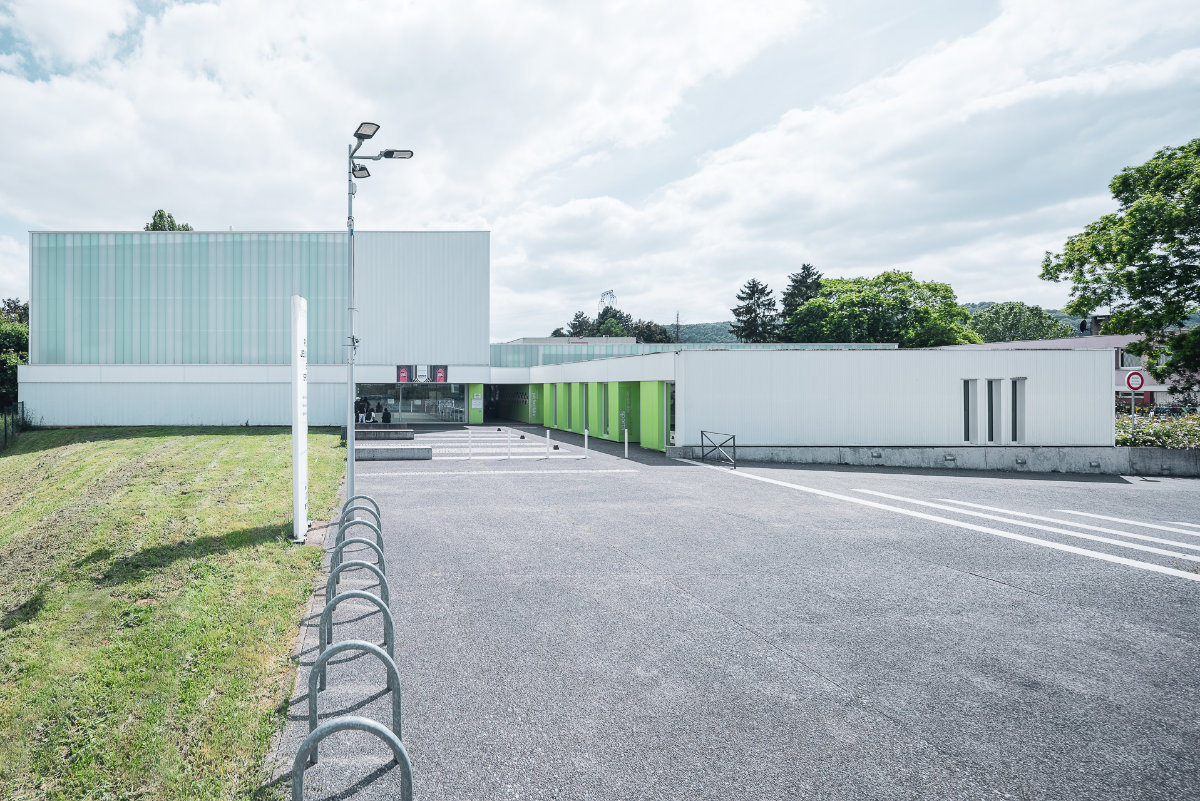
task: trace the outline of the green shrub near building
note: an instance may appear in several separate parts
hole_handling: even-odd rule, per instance
[[[1141,446],[1171,448],[1200,448],[1200,413],[1176,417],[1152,417],[1139,414],[1134,421],[1129,414],[1116,416],[1116,444],[1120,446]]]

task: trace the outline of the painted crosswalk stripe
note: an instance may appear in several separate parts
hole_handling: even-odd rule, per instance
[[[1165,521],[1173,525],[1181,525],[1195,528],[1200,529],[1200,524],[1196,524],[1180,521]]]
[[[1083,528],[1088,530],[1128,537],[1135,539],[1200,551],[1200,544],[1185,543],[1126,531],[1096,526],[1083,523],[1016,511],[951,499],[937,499],[943,502],[1010,515]]]
[[[1056,509],[1052,511],[1105,520],[1159,530],[1167,531],[1195,536],[1200,536],[1200,531],[1196,531],[1159,525],[1135,520],[1070,510],[1062,509]]]
[[[1106,537],[1039,524],[966,509],[961,509],[943,504],[915,499],[883,492],[863,489],[856,489],[855,491],[913,504],[991,520],[1079,538],[1171,557],[1200,561],[1200,554],[1188,554]]]
[[[965,529],[1065,552],[1196,582],[1200,582],[1200,574],[1086,549],[1071,545],[1044,540],[1016,533],[939,516],[869,500],[787,482],[753,474],[741,469],[734,471],[714,465],[705,464],[688,459],[676,458],[677,461],[717,471],[744,479],[754,480],[820,496],[831,498],[959,528]]]

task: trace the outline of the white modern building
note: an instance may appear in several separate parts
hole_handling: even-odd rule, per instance
[[[660,450],[673,445],[699,445],[702,431],[736,434],[740,445],[767,447],[833,447],[1110,446],[1114,443],[1112,350],[938,349],[901,351],[890,345],[648,345],[625,341],[540,339],[489,345],[489,236],[487,232],[357,232],[357,395],[375,411],[401,423],[482,423],[487,417],[541,425]],[[31,421],[45,425],[288,425],[290,296],[308,299],[310,423],[337,427],[345,420],[348,285],[346,233],[33,232],[30,244],[30,365],[19,368],[19,396]]]

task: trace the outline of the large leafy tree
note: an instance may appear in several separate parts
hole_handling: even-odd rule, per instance
[[[736,295],[738,303],[732,310],[734,320],[730,327],[730,331],[740,342],[753,343],[767,343],[777,341],[779,330],[779,317],[773,293],[767,285],[752,277]]]
[[[822,275],[812,264],[804,263],[799,272],[790,274],[788,284],[781,297],[781,319],[785,321],[789,319],[801,305],[817,297],[820,291]]]
[[[582,311],[578,311],[574,316],[568,325],[566,334],[571,337],[584,337],[592,335],[594,324],[590,317]]]
[[[145,225],[144,230],[149,231],[190,231],[194,229],[188,223],[176,223],[173,215],[160,208],[155,212],[151,221]]]
[[[970,315],[958,302],[951,286],[942,283],[916,281],[910,272],[887,271],[874,277],[849,279],[823,279],[820,294],[800,307],[787,322],[787,333],[797,342],[896,343],[902,348],[932,347],[982,342],[981,337],[969,327]]]
[[[633,323],[628,335],[635,336],[641,343],[670,343],[678,341],[667,327],[652,321],[643,320],[639,319]]]
[[[22,302],[19,298],[5,298],[0,301],[0,320],[8,320],[27,324],[29,321],[29,301]]]
[[[1003,342],[1071,337],[1075,331],[1069,326],[1038,306],[1031,306],[1021,302],[994,303],[973,315],[970,326],[981,335],[984,342]]]
[[[28,362],[28,323],[8,316],[7,312],[0,316],[0,410],[7,411],[17,400],[17,366]]]
[[[1147,368],[1158,381],[1168,381],[1176,392],[1190,392],[1200,387],[1200,329],[1184,330],[1188,315],[1200,310],[1200,138],[1179,147],[1162,148],[1144,165],[1124,168],[1108,185],[1119,208],[1085,227],[1084,231],[1069,238],[1061,254],[1046,253],[1040,277],[1051,281],[1071,280],[1071,300],[1064,310],[1082,316],[1108,306],[1112,315],[1103,328],[1105,333],[1142,335],[1140,340],[1127,347],[1130,352],[1148,357]]]
[[[613,306],[605,306],[593,321],[583,310],[576,313],[565,331],[561,328],[556,328],[550,336],[591,337],[635,337],[642,343],[668,343],[676,341],[665,327],[652,321],[642,320],[634,320],[631,315]]]

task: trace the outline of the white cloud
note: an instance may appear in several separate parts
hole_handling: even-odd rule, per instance
[[[133,0],[15,0],[9,4],[7,19],[0,19],[16,37],[25,41],[38,59],[55,64],[75,65],[85,63],[104,53],[112,52],[113,43],[112,38],[124,32],[136,16],[137,10]]]
[[[26,77],[17,53],[0,54],[0,104],[17,124],[0,127],[0,152],[15,154],[0,172],[0,236],[23,242],[25,228],[137,228],[160,206],[202,229],[338,229],[344,221],[344,147],[362,118],[382,123],[379,144],[415,149],[412,162],[380,163],[360,189],[355,216],[364,228],[485,228],[493,230],[493,335],[544,334],[611,287],[634,316],[699,321],[727,318],[735,289],[753,274],[777,287],[804,260],[831,274],[863,274],[894,266],[952,283],[964,299],[1023,299],[1057,306],[1066,289],[1036,280],[1039,256],[1105,209],[1104,186],[1115,171],[1200,131],[1200,8],[1189,2],[1005,3],[988,22],[944,22],[945,38],[912,50],[849,90],[826,91],[821,73],[760,71],[780,53],[820,51],[831,69],[858,70],[866,18],[893,43],[923,40],[908,30],[910,12],[882,2],[856,12],[844,4],[677,2],[557,4],[474,2],[391,4],[216,1],[169,5],[151,17],[130,18],[130,4],[91,4],[60,32],[29,18],[33,4],[14,5],[8,24],[43,63],[86,66]],[[0,295],[27,294],[23,250],[0,247]],[[729,115],[783,107],[749,128],[730,125]],[[608,170],[621,175],[619,197],[592,190]],[[719,86],[739,87],[736,107],[707,100]],[[806,101],[779,107],[778,96],[801,83]]]

